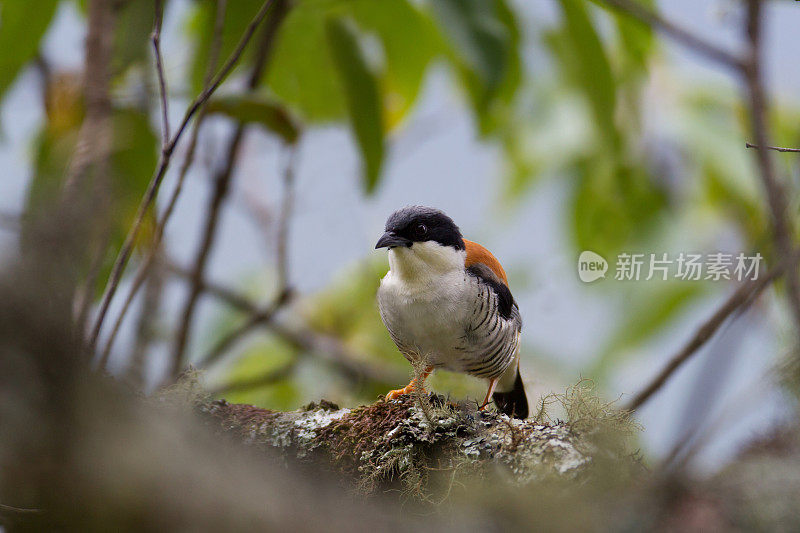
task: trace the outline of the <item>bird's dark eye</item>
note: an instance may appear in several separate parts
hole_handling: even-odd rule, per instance
[[[414,231],[416,236],[419,237],[423,237],[427,234],[428,230],[426,226],[424,224],[420,223],[415,226]]]

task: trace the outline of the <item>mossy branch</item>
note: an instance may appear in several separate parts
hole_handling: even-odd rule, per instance
[[[381,400],[373,404],[350,409],[323,400],[296,411],[280,412],[218,400],[199,402],[199,407],[213,425],[251,445],[273,451],[277,450],[288,459],[326,465],[335,471],[349,475],[366,493],[379,488],[402,488],[414,490],[428,485],[425,481],[431,471],[446,472],[454,480],[457,474],[482,475],[499,473],[513,482],[522,483],[551,477],[576,478],[588,473],[597,458],[620,460],[630,467],[636,463],[622,446],[608,445],[608,439],[596,440],[599,435],[612,433],[617,437],[629,436],[635,425],[623,414],[609,409],[607,404],[585,401],[575,387],[570,394],[558,396],[561,401],[571,401],[564,412],[580,412],[580,423],[558,420],[516,420],[492,411],[478,411],[474,403],[455,404],[438,395],[413,395],[389,402]]]

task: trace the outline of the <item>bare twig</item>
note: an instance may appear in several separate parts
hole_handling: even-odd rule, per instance
[[[161,246],[166,225],[174,210],[181,193],[186,176],[194,161],[199,134],[205,115],[206,103],[199,108],[197,119],[194,123],[186,153],[179,171],[178,179],[161,217],[156,223],[151,246],[141,265],[135,275],[131,288],[113,325],[107,341],[99,360],[98,367],[102,368],[106,365],[121,325],[136,295],[146,279],[156,261],[156,255]],[[222,44],[222,34],[227,4],[225,0],[218,0],[212,40],[210,45],[208,62],[204,81],[205,86],[210,85],[215,71]]]
[[[278,223],[278,231],[276,259],[278,276],[278,288],[274,301],[263,309],[251,313],[247,321],[220,339],[208,353],[196,364],[200,366],[207,366],[213,364],[223,355],[242,337],[257,327],[270,321],[275,314],[291,300],[292,292],[288,279],[288,231],[293,201],[294,169],[296,163],[297,145],[292,145],[289,149],[289,158],[284,173],[284,188],[281,211]]]
[[[291,293],[287,290],[282,290],[276,297],[274,301],[265,308],[251,313],[245,322],[221,338],[203,358],[195,364],[199,367],[207,367],[217,361],[223,355],[239,340],[252,330],[271,321],[277,312],[291,300]]]
[[[703,56],[736,70],[743,68],[743,61],[735,55],[700,37],[664,18],[662,16],[641,4],[631,0],[600,0],[605,4],[635,18],[670,37],[679,43]]]
[[[168,114],[168,97],[162,56],[160,46],[160,38],[163,19],[164,7],[164,0],[156,0],[155,5],[155,12],[154,29],[151,35],[151,40],[154,52],[156,69],[159,83],[159,91],[161,102],[163,136],[162,143],[162,149],[166,147],[170,139],[170,128]]]
[[[164,176],[169,166],[172,154],[186,127],[196,113],[217,89],[235,66],[256,30],[276,0],[266,0],[254,18],[249,24],[237,46],[220,71],[195,99],[186,111],[184,116],[172,139],[163,149],[159,165],[138,208],[134,222],[129,231],[112,268],[111,274],[102,298],[98,314],[90,336],[89,344],[92,349],[96,346],[98,336],[112,299],[116,291],[139,234],[145,214],[153,203]]]
[[[767,150],[772,150],[780,152],[796,153],[800,153],[800,148],[790,148],[770,146],[766,146]],[[748,142],[745,142],[746,148],[752,148],[759,149],[759,145],[752,144]]]
[[[247,391],[273,384],[289,377],[296,367],[299,361],[299,357],[294,357],[291,361],[278,368],[270,370],[262,374],[245,379],[224,384],[214,388],[210,391],[212,395],[217,395],[226,393]]]
[[[174,345],[168,379],[174,379],[179,373],[184,361],[184,355],[193,323],[194,313],[201,291],[201,279],[204,274],[206,265],[217,234],[217,227],[221,212],[221,207],[227,197],[234,168],[246,127],[240,123],[229,141],[225,158],[226,162],[223,168],[217,174],[214,180],[215,186],[207,211],[200,245],[194,259],[192,271],[189,296],[184,304]]]
[[[272,320],[261,323],[272,332],[296,348],[313,354],[332,365],[353,381],[366,380],[384,384],[391,384],[401,382],[408,377],[405,373],[397,372],[369,362],[369,357],[354,351],[337,339],[314,330],[302,324],[289,324]],[[222,301],[234,308],[250,315],[260,313],[259,306],[246,297],[233,290],[206,280],[201,280],[201,291]],[[186,278],[191,277],[191,272],[172,265],[168,268],[174,273]]]
[[[180,323],[175,340],[169,376],[170,380],[178,375],[184,360],[186,347],[190,336],[196,306],[201,291],[200,286],[207,262],[216,237],[221,208],[228,195],[235,165],[247,125],[240,121],[228,143],[223,170],[216,174],[214,191],[210,200],[200,246],[195,257],[190,291],[182,311]],[[285,17],[288,8],[286,2],[281,1],[278,8],[264,32],[247,84],[248,90],[254,90],[258,85],[264,73],[277,30]]]
[[[147,372],[146,371],[148,351],[157,333],[164,285],[166,274],[160,246],[155,252],[157,259],[152,262],[154,266],[147,277],[136,328],[135,340],[127,363],[126,378],[137,389],[143,388],[146,383]],[[110,340],[105,349],[110,350]],[[108,357],[107,353],[103,356]]]
[[[746,32],[750,43],[749,54],[742,68],[742,72],[750,99],[750,117],[757,146],[766,147],[771,145],[768,138],[768,105],[762,77],[762,0],[748,0],[747,8]],[[788,258],[794,254],[794,228],[787,209],[787,192],[783,183],[776,174],[771,153],[766,149],[756,149],[756,155],[761,177],[766,193],[772,216],[773,229],[777,252],[782,257]],[[798,278],[797,269],[793,267],[786,272],[786,277],[789,306],[800,335],[800,282]]]
[[[720,308],[700,326],[692,337],[655,378],[625,406],[626,410],[633,411],[649,400],[685,362],[710,340],[717,331],[727,320],[734,313],[745,308],[767,287],[788,268],[796,268],[796,257],[792,260],[783,262],[762,277],[744,283],[724,302]]]
[[[32,508],[21,508],[8,505],[4,504],[0,504],[0,513],[17,514],[37,514],[42,512],[42,509]]]
[[[290,285],[289,278],[288,250],[289,230],[289,225],[292,214],[294,202],[294,184],[296,163],[299,157],[299,142],[289,147],[289,155],[284,172],[283,179],[283,195],[281,205],[280,217],[278,221],[277,232],[276,258],[278,278],[278,285],[282,291],[288,289]]]

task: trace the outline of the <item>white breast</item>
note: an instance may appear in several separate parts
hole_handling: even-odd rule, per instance
[[[378,293],[378,300],[381,316],[393,339],[405,356],[410,359],[424,358],[427,364],[457,371],[461,370],[463,352],[458,350],[472,315],[478,284],[464,271],[464,254],[451,248],[428,242],[414,244],[413,249],[397,248],[389,251],[390,270],[382,280]]]

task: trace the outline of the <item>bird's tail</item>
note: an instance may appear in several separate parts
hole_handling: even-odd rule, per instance
[[[527,418],[529,413],[528,402],[523,383],[519,370],[519,365],[515,365],[506,372],[514,372],[516,373],[511,390],[504,392],[494,392],[492,396],[494,402],[498,410],[508,416],[523,419]],[[501,383],[504,381],[501,377]]]

